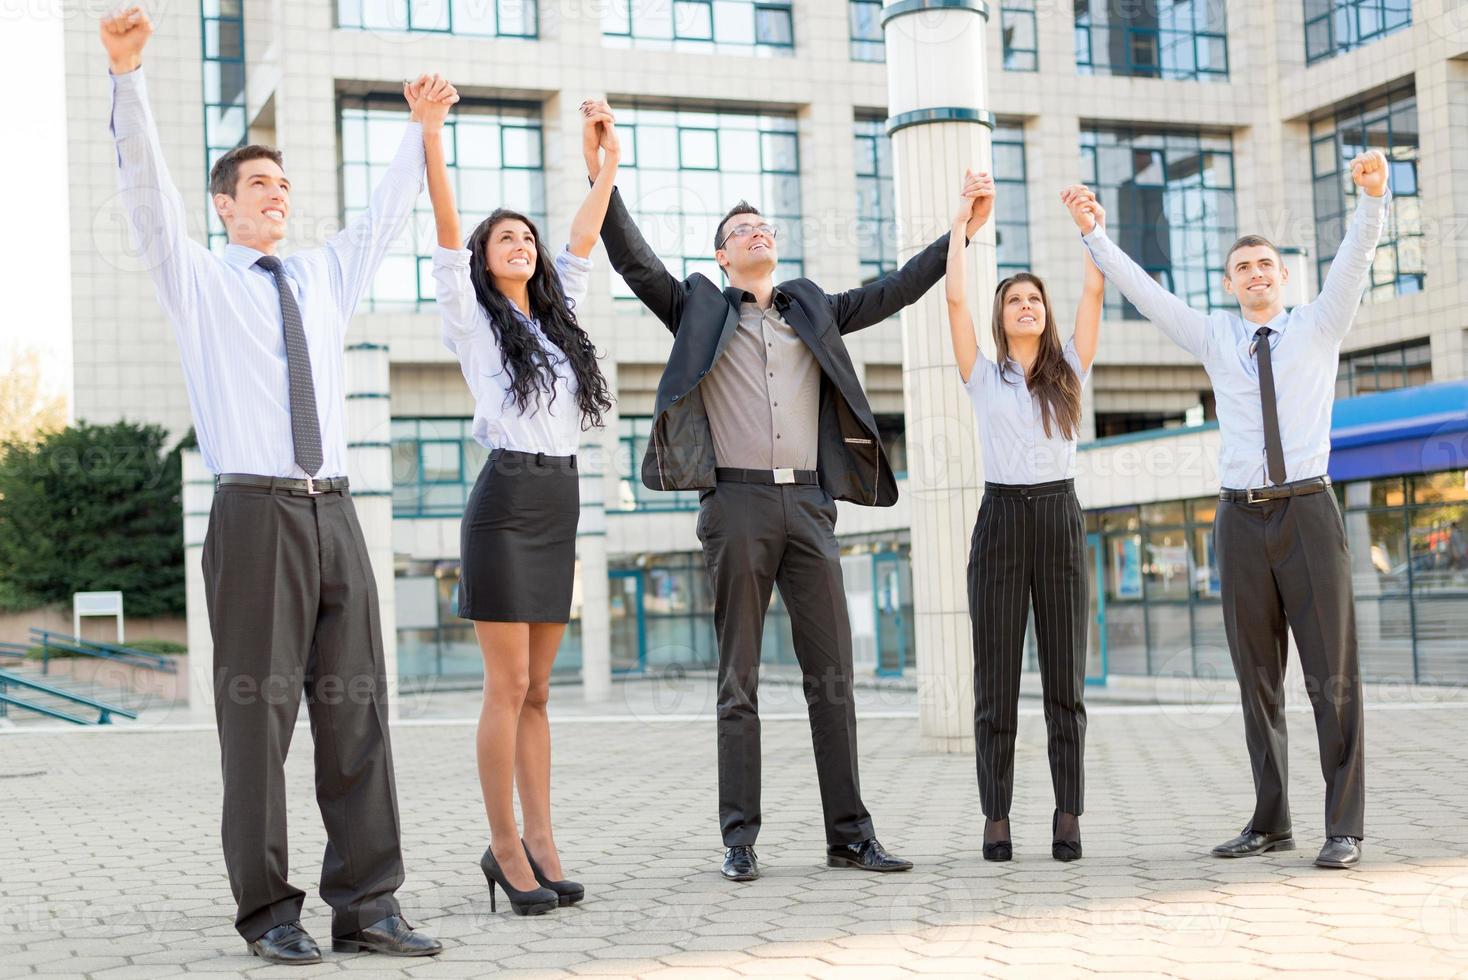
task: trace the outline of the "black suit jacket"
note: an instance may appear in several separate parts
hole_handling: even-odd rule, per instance
[[[618,193],[614,190],[601,234],[612,265],[639,298],[676,337],[658,388],[651,436],[642,467],[643,484],[654,490],[701,489],[715,486],[715,453],[700,382],[712,371],[737,327],[741,289],[722,289],[698,272],[681,281],[673,277],[641,236]],[[873,415],[842,336],[884,320],[921,297],[944,274],[948,242],[947,233],[895,271],[867,285],[832,295],[802,277],[776,286],[776,308],[812,352],[822,371],[819,418],[818,467],[821,485],[832,497],[866,505],[891,506],[898,497],[894,476],[881,445]]]

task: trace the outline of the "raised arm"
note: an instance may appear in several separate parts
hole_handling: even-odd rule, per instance
[[[424,130],[430,126],[441,128],[448,109],[458,98],[456,91],[437,75],[420,77],[416,83],[424,96],[415,104],[410,101],[410,119],[394,159],[374,190],[367,210],[353,218],[345,227],[325,242],[324,251],[333,269],[332,281],[339,312],[344,323],[348,323],[361,297],[368,288],[389,248],[403,228],[423,187],[425,159]],[[425,126],[425,113],[430,116]]]
[[[1099,334],[1104,303],[1105,278],[1092,260],[1089,250],[1085,250],[1082,294],[1077,307],[1073,342],[1083,375],[1091,369],[1099,344]],[[1095,224],[1105,227],[1105,212],[1098,200],[1091,199],[1078,202],[1079,209],[1088,214]],[[1069,190],[1062,194],[1062,202],[1071,208],[1072,200]]]
[[[1356,156],[1351,165],[1353,183],[1361,189],[1355,212],[1333,260],[1319,294],[1310,305],[1318,330],[1337,341],[1343,339],[1351,326],[1371,268],[1376,247],[1386,220],[1390,195],[1388,188],[1388,165],[1384,155],[1377,149]]]
[[[606,248],[611,266],[627,283],[637,297],[671,331],[676,334],[684,295],[681,282],[671,274],[642,236],[627,210],[618,190],[613,186],[601,230],[601,237]],[[590,180],[594,188],[602,169],[597,143],[588,148],[583,139],[583,152]],[[605,102],[592,100],[582,106],[610,112]]]
[[[605,104],[584,103],[581,109],[583,117],[583,153],[589,157],[600,155],[599,166],[590,191],[573,219],[568,246],[570,252],[580,258],[588,258],[600,233],[607,211],[613,189],[620,157],[620,144],[615,128],[614,116]]]
[[[949,251],[950,236],[946,233],[899,268],[869,284],[836,294],[827,294],[840,333],[846,334],[881,322],[922,297],[945,272]],[[989,218],[993,204],[992,197],[976,199],[974,209],[963,230],[964,246]]]
[[[211,258],[204,246],[188,237],[183,201],[168,171],[148,101],[141,55],[154,27],[140,7],[135,6],[100,21],[100,37],[108,55],[112,87],[111,128],[115,144],[120,204],[134,245],[153,282],[162,307],[179,332],[198,332],[195,296],[201,267]]]
[[[1095,199],[1095,195],[1083,185],[1073,185],[1063,193],[1092,259],[1106,279],[1115,284],[1129,302],[1176,344],[1201,360],[1206,359],[1208,348],[1207,316],[1193,309],[1158,283],[1109,238],[1103,225],[1079,205]]]
[[[453,188],[448,171],[442,137],[443,125],[447,110],[457,99],[457,93],[443,81],[441,85],[427,86],[421,80],[404,84],[404,94],[413,114],[420,118],[423,129],[423,145],[427,185],[435,221],[437,245],[446,249],[461,249],[464,244]],[[423,104],[423,100],[432,98],[436,92],[438,101],[433,105]],[[431,119],[422,119],[425,111],[430,114]]]
[[[945,278],[945,289],[949,323],[955,362],[963,382],[968,384],[979,353],[975,328],[966,297],[966,229],[981,196],[991,198],[987,208],[991,211],[994,188],[992,177],[978,175],[966,170],[965,180],[948,239]]]

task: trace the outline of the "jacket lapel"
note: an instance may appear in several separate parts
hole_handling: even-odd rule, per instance
[[[838,376],[831,364],[826,347],[809,318],[798,301],[787,293],[780,292],[788,300],[783,307],[777,307],[778,311],[811,351],[827,377],[836,380]]]

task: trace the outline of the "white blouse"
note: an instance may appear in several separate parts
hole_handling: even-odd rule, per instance
[[[1022,366],[1011,358],[1002,377],[998,365],[979,350],[966,386],[977,417],[985,480],[989,482],[1011,485],[1034,485],[1072,478],[1075,474],[1076,439],[1064,439],[1053,419],[1049,437],[1044,430],[1040,402],[1029,391]],[[1063,356],[1084,385],[1090,375],[1089,369],[1082,372],[1073,337],[1063,348]]]
[[[471,251],[439,247],[434,250],[433,268],[444,345],[459,358],[463,374],[476,402],[471,435],[483,447],[559,456],[575,455],[579,444],[582,417],[577,402],[577,382],[573,368],[564,353],[546,338],[537,319],[515,312],[541,343],[555,372],[554,403],[543,390],[535,390],[524,413],[510,396],[511,377],[486,311],[478,301],[470,279]],[[568,247],[555,256],[554,262],[570,308],[576,310],[588,295],[591,260],[571,254]]]

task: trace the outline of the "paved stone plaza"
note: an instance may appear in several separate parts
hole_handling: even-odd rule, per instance
[[[588,885],[585,904],[533,919],[491,913],[477,859],[487,840],[472,758],[471,694],[406,700],[394,743],[409,877],[400,894],[407,916],[446,941],[445,954],[429,961],[329,954],[322,966],[287,972],[249,957],[231,925],[232,907],[218,844],[220,786],[215,737],[208,726],[139,725],[130,730],[0,732],[0,815],[7,841],[0,871],[0,978],[37,975],[148,979],[189,974],[310,976],[341,971],[373,977],[568,976],[1075,976],[1252,977],[1285,970],[1333,976],[1468,977],[1468,707],[1451,692],[1399,692],[1369,708],[1367,861],[1348,873],[1317,870],[1311,863],[1321,838],[1321,784],[1309,711],[1292,711],[1292,789],[1299,850],[1236,863],[1210,859],[1207,848],[1237,831],[1249,814],[1251,796],[1238,712],[1214,697],[1212,705],[1128,705],[1092,698],[1084,861],[1064,866],[1049,859],[1050,795],[1038,703],[1027,700],[1021,723],[1013,863],[990,865],[979,859],[980,827],[972,758],[920,753],[911,693],[863,691],[861,736],[864,794],[884,843],[919,866],[913,873],[882,876],[826,869],[809,736],[792,689],[767,685],[762,880],[735,886],[719,878],[711,692],[704,681],[677,689],[620,684],[614,705],[588,709],[575,688],[557,689],[555,788],[558,834],[567,870]],[[294,881],[309,892],[303,923],[320,940],[329,940],[329,913],[313,890],[324,839],[312,797],[310,731],[300,727],[289,768]]]

